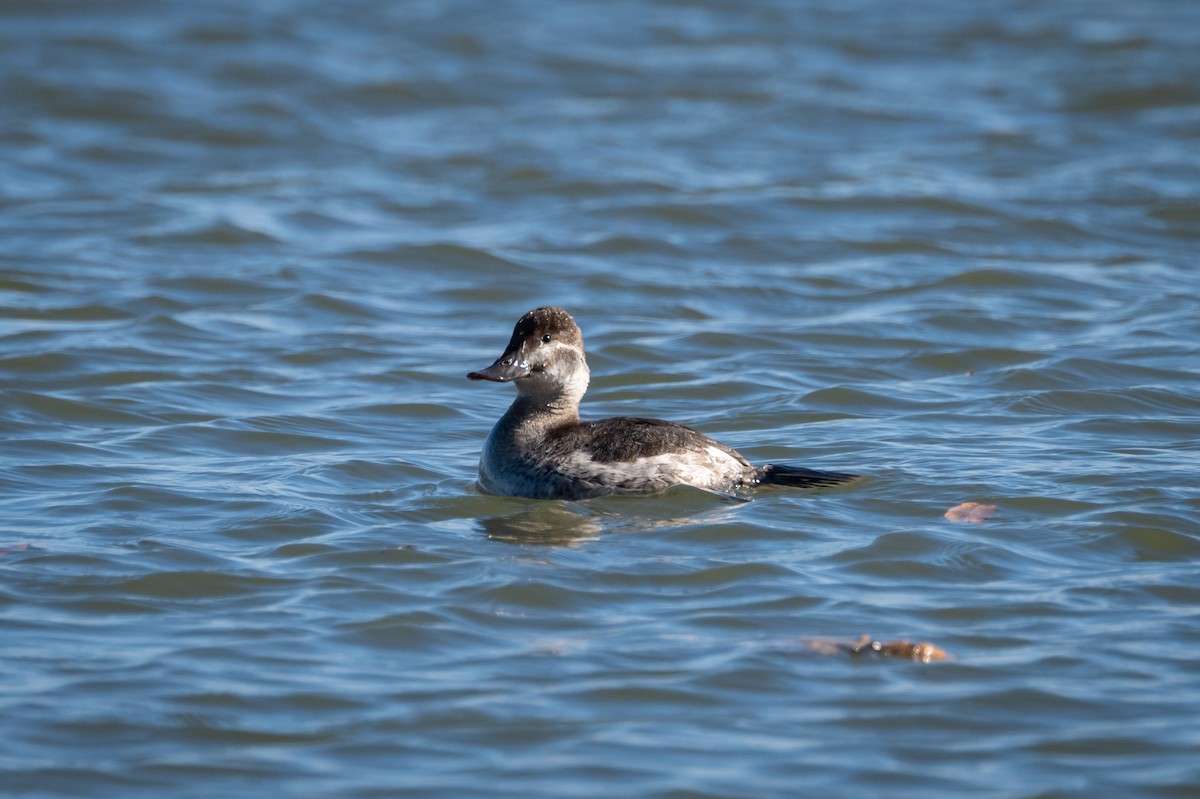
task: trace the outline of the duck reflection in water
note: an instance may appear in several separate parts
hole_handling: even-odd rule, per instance
[[[688,486],[678,486],[665,491],[658,502],[647,504],[628,497],[605,497],[583,504],[572,502],[538,503],[532,506],[526,503],[514,513],[476,518],[479,530],[489,538],[516,544],[535,544],[560,546],[577,544],[609,534],[680,528],[695,524],[710,525],[735,518],[735,507],[749,501],[735,496],[718,494]]]

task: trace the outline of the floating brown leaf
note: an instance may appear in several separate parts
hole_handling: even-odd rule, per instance
[[[993,514],[997,509],[995,505],[973,502],[964,502],[946,511],[944,517],[952,522],[981,523]]]
[[[868,655],[899,658],[925,663],[945,661],[950,658],[946,651],[928,642],[913,643],[906,640],[899,640],[884,642],[872,639],[870,635],[864,634],[854,643],[841,642],[830,639],[812,639],[805,642],[806,648],[818,654],[829,655],[845,653],[853,656]]]

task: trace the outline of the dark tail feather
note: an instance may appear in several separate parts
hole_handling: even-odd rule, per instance
[[[769,464],[761,468],[757,477],[757,483],[767,485],[777,485],[801,488],[832,486],[848,482],[858,478],[858,474],[814,470],[808,468]]]

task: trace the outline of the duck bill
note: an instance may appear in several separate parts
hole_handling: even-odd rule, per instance
[[[482,370],[470,372],[467,377],[472,380],[483,380],[495,382],[507,382],[528,376],[531,372],[530,366],[520,355],[519,351],[510,350],[503,355],[490,366]]]

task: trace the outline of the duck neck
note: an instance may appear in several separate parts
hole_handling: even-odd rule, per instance
[[[505,414],[518,423],[532,422],[540,426],[551,426],[578,421],[579,417],[579,399],[567,394],[552,396],[519,394]]]

